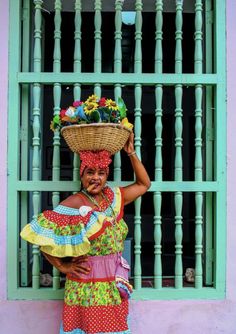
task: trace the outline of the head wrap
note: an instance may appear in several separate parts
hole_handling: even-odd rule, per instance
[[[107,169],[107,173],[109,173],[109,165],[112,161],[110,157],[110,153],[108,151],[104,150],[100,151],[81,151],[80,154],[81,163],[80,168],[80,175],[82,175],[86,167],[93,168],[98,168]]]

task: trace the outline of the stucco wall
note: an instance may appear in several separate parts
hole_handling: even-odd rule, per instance
[[[181,334],[190,332],[196,334],[218,334],[223,333],[236,334],[236,294],[235,290],[236,274],[236,263],[235,259],[236,247],[235,201],[236,195],[236,182],[234,170],[236,169],[236,141],[234,137],[236,122],[236,64],[235,60],[236,52],[236,22],[235,18],[236,0],[227,0],[227,45],[228,79],[228,190],[227,201],[228,205],[227,236],[227,299],[222,301],[131,301],[131,325],[133,334],[155,333],[162,334]],[[0,1],[0,46],[1,50],[0,59],[0,108],[1,112],[0,121],[0,136],[1,148],[0,171],[0,210],[1,214],[0,227],[0,252],[1,256],[0,267],[0,333],[29,334],[58,334],[62,302],[12,301],[10,302],[6,300],[6,186],[6,174],[7,120],[6,114],[7,106],[7,66],[8,0]]]

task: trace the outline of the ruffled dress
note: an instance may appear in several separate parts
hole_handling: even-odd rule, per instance
[[[72,275],[66,277],[63,313],[60,334],[127,334],[131,333],[128,326],[128,299],[133,290],[128,280],[129,265],[121,255],[128,230],[127,226],[123,219],[123,203],[122,188],[115,188],[105,187],[104,191],[105,197],[98,210],[85,205],[77,209],[59,205],[53,210],[47,210],[42,213],[22,230],[21,237],[34,244],[40,245],[41,250],[46,253],[58,257],[77,257],[86,254],[88,255],[88,264],[91,269],[89,274],[80,274],[79,278]]]

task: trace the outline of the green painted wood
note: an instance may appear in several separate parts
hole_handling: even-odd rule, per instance
[[[134,286],[135,290],[137,290],[141,289],[142,285],[142,281],[141,254],[141,200],[140,196],[137,200],[136,198],[134,205],[135,205],[134,226]]]
[[[175,23],[176,27],[175,36],[176,43],[175,52],[175,73],[182,73],[182,57],[183,59],[182,52],[182,43],[183,35],[182,31],[183,19],[183,1],[176,0],[176,12]]]
[[[81,68],[82,64],[81,61],[82,57],[81,52],[81,39],[82,37],[81,32],[82,18],[81,14],[82,6],[81,0],[76,0],[75,3],[75,17],[74,22],[75,30],[74,39],[75,43],[74,54],[74,70],[77,74],[77,75],[81,73]],[[79,156],[78,154],[74,154],[73,161],[73,181],[79,181],[80,179],[80,172],[79,174],[80,166],[80,161]],[[74,85],[74,100],[80,100],[81,96],[81,84],[77,81]],[[77,192],[79,188],[75,191]]]
[[[172,86],[176,84],[181,84],[189,86],[193,86],[197,84],[212,85],[216,85],[220,79],[217,74],[172,74],[164,74],[142,73],[121,73],[123,74],[115,73],[83,73],[83,76],[80,77],[80,84],[93,84],[94,82],[98,82],[101,84],[110,84],[119,83],[133,86],[135,82],[136,83],[148,85],[156,85],[157,82],[164,85]],[[59,74],[55,73],[39,73],[41,74],[33,73],[18,73],[17,77],[18,83],[31,83],[35,82],[47,84],[53,84],[54,82],[58,82],[64,84],[75,84],[78,80],[78,75],[75,73],[63,73]]]
[[[138,198],[135,202],[134,228],[134,252],[135,256],[134,267],[134,286],[136,290],[140,289],[142,285],[142,281],[141,256],[141,198]],[[134,73],[142,73],[142,48],[141,44],[142,36],[142,1],[136,0],[135,3],[136,16],[135,19],[135,41],[134,64]],[[135,117],[134,124],[134,128],[135,138],[134,140],[136,153],[141,160],[141,129],[142,125],[141,120],[141,108],[142,88],[140,84],[136,84],[134,90],[135,96],[135,100],[134,117]]]
[[[182,259],[183,249],[182,243],[183,235],[183,230],[182,226],[183,222],[182,212],[183,202],[183,196],[182,192],[175,192],[174,196],[175,210],[175,288],[180,289],[183,287],[183,263]],[[183,115],[182,104],[182,100],[183,90],[182,85],[177,84],[175,87],[175,154],[174,177],[175,181],[182,181],[183,175],[182,140],[183,123],[182,119]],[[175,22],[176,26],[175,37],[176,41],[175,52],[175,73],[182,73],[182,42],[183,8],[183,1],[176,1],[176,15]]]
[[[122,71],[122,49],[121,45],[122,37],[122,18],[121,14],[123,3],[118,0],[116,0],[115,5],[115,33],[114,38],[115,42],[114,59],[114,72],[120,74]],[[114,181],[119,182],[117,181],[121,181],[121,157],[120,152],[119,152],[115,154],[114,159]],[[116,102],[118,102],[118,98],[122,96],[122,91],[121,84],[115,84],[114,87],[114,93]]]
[[[227,130],[226,121],[226,59],[225,55],[226,43],[225,29],[226,25],[226,5],[225,1],[214,1],[215,15],[216,24],[215,27],[215,53],[217,50],[215,62],[215,70],[221,79],[217,85],[215,103],[216,110],[215,115],[215,152],[214,177],[219,183],[219,191],[216,195],[216,206],[215,215],[216,219],[215,224],[215,233],[214,238],[215,246],[215,250],[214,254],[215,258],[214,280],[216,288],[224,292],[225,294],[225,286],[226,282],[225,278],[226,272],[226,197],[226,151],[226,128]]]
[[[8,128],[10,129],[8,139],[8,164],[7,168],[8,182],[8,188],[7,197],[8,205],[7,218],[8,222],[7,263],[7,269],[8,285],[7,287],[8,295],[17,288],[19,287],[19,259],[19,228],[20,224],[19,219],[19,210],[18,195],[15,189],[15,184],[19,177],[19,142],[20,137],[19,130],[20,112],[19,114],[20,91],[18,83],[15,79],[15,75],[20,69],[20,48],[18,47],[21,42],[20,29],[19,29],[21,22],[21,13],[20,2],[11,1],[9,3],[10,16],[11,24],[9,24],[9,68],[11,69],[9,72],[9,82],[8,103],[15,112],[9,112],[8,117]]]
[[[23,17],[19,7],[15,7],[15,2],[10,0],[11,17],[10,28],[10,83],[9,98],[15,110],[19,110],[19,84],[33,84],[33,127],[34,131],[33,145],[34,149],[33,166],[33,181],[28,181],[24,178],[19,182],[19,168],[14,168],[19,156],[19,137],[24,139],[24,131],[19,133],[19,114],[14,114],[14,123],[9,115],[12,132],[18,134],[13,138],[9,138],[9,202],[17,208],[14,213],[9,210],[9,221],[14,229],[9,237],[9,253],[9,271],[18,269],[19,225],[19,192],[23,190],[22,199],[29,192],[33,192],[34,212],[38,212],[40,201],[40,192],[51,190],[55,194],[64,191],[77,191],[80,184],[78,176],[78,157],[75,155],[73,181],[59,181],[58,176],[58,169],[54,169],[54,181],[40,181],[40,143],[39,136],[41,123],[40,116],[41,84],[52,84],[54,88],[54,113],[58,112],[60,84],[74,84],[74,99],[80,98],[82,84],[94,85],[94,90],[100,97],[102,84],[110,84],[114,86],[115,99],[122,94],[122,85],[130,85],[135,87],[135,146],[139,157],[141,152],[141,109],[142,85],[152,85],[155,89],[156,106],[155,110],[156,122],[155,126],[156,136],[155,178],[149,191],[154,193],[154,207],[155,271],[154,289],[141,289],[142,272],[141,255],[141,201],[135,202],[135,288],[134,299],[169,299],[192,298],[223,298],[225,285],[225,151],[225,124],[225,53],[225,38],[224,34],[225,18],[220,16],[225,10],[225,3],[213,3],[216,10],[214,35],[216,43],[214,45],[216,55],[215,64],[215,74],[209,73],[203,74],[202,29],[203,19],[202,1],[196,1],[195,42],[195,74],[182,74],[181,62],[180,31],[181,19],[180,14],[182,1],[176,1],[176,73],[162,74],[162,22],[160,18],[162,13],[162,1],[156,0],[156,36],[155,73],[142,73],[142,52],[141,48],[142,30],[142,1],[136,1],[135,73],[121,73],[120,42],[120,1],[115,2],[115,46],[114,65],[115,73],[101,73],[100,49],[101,43],[101,1],[94,1],[98,16],[94,18],[95,30],[95,41],[98,45],[95,52],[94,73],[81,73],[81,1],[75,1],[75,38],[74,73],[61,73],[58,66],[60,62],[59,49],[55,47],[54,60],[54,73],[41,73],[41,29],[35,28],[34,73],[27,73],[27,68],[20,72],[19,64],[15,59],[20,59],[19,52],[21,43],[19,34],[21,30],[19,17]],[[182,245],[181,218],[182,192],[196,192],[196,288],[181,288],[178,282],[174,288],[161,287],[162,278],[160,257],[161,253],[161,194],[163,192],[172,192],[175,197],[176,246]],[[182,89],[183,85],[195,86],[196,148],[195,181],[182,181],[180,145]],[[163,85],[175,87],[176,101],[175,112],[176,128],[175,132],[176,144],[175,181],[162,181],[162,174],[162,93]],[[203,204],[209,206],[205,193],[212,201],[216,226],[214,226],[215,261],[214,276],[214,284],[216,288],[203,288],[202,280],[203,220]],[[214,150],[217,154],[214,163],[215,176],[211,174],[211,164],[206,175],[208,181],[202,181],[203,167],[202,140],[203,124],[203,87],[207,86],[206,93],[206,108],[215,107],[216,130],[214,128]],[[19,282],[19,272],[9,280],[9,298],[55,299],[63,297],[63,289],[38,289],[38,249],[34,247],[35,278],[32,289],[17,289]],[[42,1],[36,1],[38,9],[35,13],[35,21],[40,22]],[[129,183],[120,181],[120,176],[111,185],[126,185]],[[212,144],[208,146],[206,156],[210,159]],[[177,259],[176,276],[182,276],[178,271],[181,266]],[[206,130],[210,142],[212,130],[210,126]],[[215,95],[214,105],[210,103],[213,91]],[[206,111],[206,120],[211,126],[211,120]],[[176,248],[176,259],[180,258],[179,248]],[[55,38],[59,43],[59,28]],[[207,217],[212,223],[213,217],[209,213]],[[58,167],[58,159],[53,166]],[[14,18],[18,14],[18,21]],[[55,6],[60,2],[55,1]],[[10,166],[13,162],[14,169]]]
[[[195,286],[197,289],[202,288],[203,280],[202,255],[203,253],[203,244],[202,246],[203,238],[203,216],[202,212],[203,200],[203,196],[202,192],[196,192],[195,197],[196,216],[195,217]],[[203,169],[202,146],[202,127],[203,129],[202,120],[202,98],[203,90],[202,85],[196,85],[195,92],[195,102],[196,106],[195,113],[195,181],[202,181],[203,177]],[[195,73],[202,73],[203,67],[203,60],[202,37],[202,24],[203,26],[202,18],[203,6],[201,0],[196,0],[195,7],[195,33],[194,37],[195,41],[194,66]]]
[[[61,0],[55,0],[54,7],[54,41],[53,64],[53,72],[60,73],[61,71],[61,15],[62,5]],[[52,173],[52,181],[60,181],[60,131],[56,130],[53,136],[53,150]],[[53,88],[54,111],[53,114],[54,116],[60,114],[61,89],[61,83],[54,83]],[[60,285],[60,272],[53,266],[53,289],[55,290],[59,289]],[[52,194],[52,201],[54,209],[59,203],[60,201],[60,193],[55,190]]]
[[[138,198],[135,202],[134,228],[134,252],[135,256],[134,269],[134,285],[135,289],[140,289],[142,284],[141,279],[141,198]],[[134,126],[135,140],[134,138],[135,146],[135,150],[137,155],[141,160],[141,99],[142,89],[140,85],[135,85],[135,107],[134,111],[135,119]]]
[[[33,140],[32,145],[33,149],[32,168],[32,180],[37,181],[41,179],[40,166],[40,121],[41,123],[40,117],[41,87],[39,83],[33,83],[33,108],[32,112],[33,118]],[[33,62],[34,72],[41,72],[41,56],[42,22],[42,17],[41,13],[43,1],[39,0],[34,0],[35,9],[34,26],[35,24],[34,33],[34,49]],[[32,285],[34,289],[39,289],[40,285],[40,256],[39,247],[33,244],[32,249],[33,258],[32,275]],[[33,210],[33,217],[36,217],[40,210],[40,194],[38,191],[34,191],[32,196]]]
[[[206,193],[205,198],[205,217],[206,225],[205,229],[204,260],[205,282],[203,282],[207,285],[212,285],[213,281],[213,267],[214,263],[213,250],[213,216],[215,203],[214,202],[212,193]],[[206,152],[205,156],[206,162],[206,180],[209,181],[213,180],[213,171],[214,153],[213,148],[214,139],[213,106],[213,88],[210,86],[206,88],[206,124],[205,135],[206,141],[205,148]],[[206,64],[206,73],[212,73],[213,69],[213,63],[212,65],[213,55],[213,42],[212,38],[213,34],[213,13],[212,2],[211,0],[207,0],[205,4],[205,36],[206,44],[205,42]]]
[[[136,16],[135,17],[135,43],[134,62],[134,72],[137,73],[141,73],[142,71],[142,42],[141,44],[142,38],[142,11],[143,5],[141,0],[136,0],[135,3]]]
[[[180,191],[193,192],[197,191],[208,192],[216,192],[220,190],[219,183],[215,181],[208,182],[204,181],[205,182],[185,181],[180,182],[174,181],[152,181],[152,184],[148,192],[161,191],[169,192]],[[16,181],[15,185],[16,191],[32,191],[36,190],[41,191],[48,191],[49,188],[52,191],[76,191],[80,186],[80,182],[68,181],[37,181],[39,182],[31,181]],[[127,181],[121,181],[120,186],[127,186],[131,182]],[[117,185],[117,182],[108,181],[113,186]]]
[[[224,299],[224,294],[221,290],[217,290],[213,288],[205,288],[199,289],[191,288],[175,289],[170,287],[166,287],[160,290],[156,290],[152,288],[142,288],[138,290],[135,290],[132,296],[132,300],[173,300],[188,299],[196,300],[203,299],[201,300],[212,299]],[[20,289],[15,289],[10,292],[9,297],[11,299],[26,299],[41,300],[50,299],[54,300],[63,299],[64,289],[61,289],[57,291],[47,288],[42,288],[39,290],[34,290],[30,288],[18,288]]]
[[[121,1],[117,0],[115,2],[115,33],[114,38],[115,42],[114,61],[114,72],[117,73],[121,73],[122,71],[122,49],[121,45],[122,39],[122,13],[121,15],[123,4]]]
[[[175,208],[175,287],[179,289],[183,287],[183,273],[182,252],[183,254],[182,247],[183,232],[182,228],[183,220],[182,214],[183,200],[183,196],[182,192],[177,191],[174,196]],[[175,114],[175,181],[182,181],[183,175],[182,145],[182,131],[183,127],[182,120],[182,85],[177,85],[175,89],[175,99],[176,103]]]
[[[94,73],[99,73],[99,75],[102,71],[102,55],[101,44],[102,34],[101,30],[102,20],[101,14],[102,6],[102,1],[100,0],[95,0],[94,7],[95,14],[94,15],[94,25],[95,29],[94,34],[94,44],[95,42],[94,49]],[[99,79],[94,85],[94,92],[97,96],[101,97],[101,85],[99,81]]]
[[[162,222],[161,211],[162,199],[162,195],[160,191],[156,191],[153,196],[154,206],[154,273],[154,286],[157,290],[162,288],[162,248],[161,244],[162,238],[162,230],[161,226]],[[155,88],[155,96],[156,104],[155,115],[156,119],[155,128],[155,135],[156,133],[155,144],[156,149],[155,156],[155,181],[162,181],[162,128],[163,130],[162,121],[162,106],[163,90],[162,85],[157,84]],[[156,41],[155,56],[155,72],[159,74],[162,73],[163,63],[162,61],[163,59],[162,42],[163,36],[162,28],[163,24],[163,0],[157,0],[155,4],[156,6],[156,32],[155,37]]]
[[[29,171],[27,166],[29,165],[24,162],[29,160],[28,152],[29,142],[28,134],[29,132],[29,104],[28,102],[30,90],[29,91],[30,86],[26,84],[22,85],[21,114],[21,143],[20,141],[21,149],[21,173],[20,178],[23,180],[27,180]],[[30,5],[29,0],[24,0],[23,5],[22,14],[23,12],[22,19],[22,71],[29,71],[30,67],[29,61],[30,61]],[[30,261],[29,246],[27,242],[21,239],[20,257],[21,271],[20,280],[21,278],[21,286],[26,286],[30,283],[31,277],[31,272],[29,264]],[[21,230],[25,224],[28,220],[28,192],[20,192],[20,197],[21,211],[20,218]]]
[[[155,38],[156,42],[155,49],[155,73],[162,74],[163,62],[163,52],[162,47],[163,33],[162,29],[163,25],[163,1],[161,0],[156,0],[155,6],[156,12],[156,18],[155,23],[156,27]]]
[[[162,287],[162,261],[161,257],[162,253],[162,247],[161,243],[162,239],[162,230],[161,226],[162,222],[161,210],[162,200],[162,196],[160,191],[156,192],[154,192],[153,201],[154,199],[154,243],[155,241],[154,250],[154,257],[155,255],[154,264],[154,288],[157,289],[161,289]]]

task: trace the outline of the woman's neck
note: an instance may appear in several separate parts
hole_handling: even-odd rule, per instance
[[[83,189],[82,191],[85,195],[95,206],[100,207],[100,205],[104,198],[104,195],[102,191],[100,193],[96,194],[94,194],[94,195],[88,192],[87,190]]]

